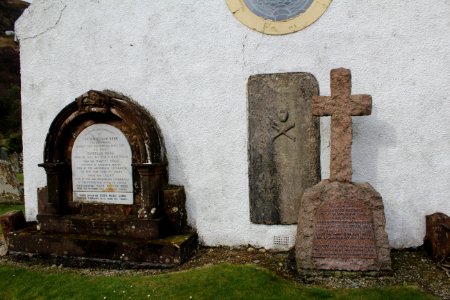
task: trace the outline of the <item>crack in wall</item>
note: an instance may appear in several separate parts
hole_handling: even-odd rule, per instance
[[[64,5],[60,11],[58,18],[55,23],[55,24],[47,28],[41,32],[31,36],[27,37],[19,38],[19,41],[25,40],[32,39],[36,38],[54,29],[58,26],[62,18],[63,13],[64,11],[67,7],[67,5]]]
[[[242,70],[244,70],[245,69],[247,64],[246,65],[245,50],[248,36],[246,35],[245,34],[244,39],[242,45],[242,59],[243,63]]]

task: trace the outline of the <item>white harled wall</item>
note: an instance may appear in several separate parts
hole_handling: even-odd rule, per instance
[[[296,226],[268,226],[250,224],[249,217],[247,143],[247,116],[246,81],[251,74],[281,72],[310,72],[318,79],[322,95],[329,95],[329,72],[331,68],[344,67],[352,69],[354,93],[367,93],[373,95],[373,112],[371,116],[354,118],[353,168],[355,181],[368,181],[383,195],[387,221],[386,226],[391,246],[398,248],[420,246],[425,232],[424,215],[439,211],[450,214],[450,50],[450,1],[408,0],[335,1],[318,21],[303,31],[283,36],[269,36],[250,30],[235,19],[228,9],[224,0],[197,1],[193,0],[137,1],[107,0],[35,0],[15,26],[21,46],[25,188],[27,220],[33,220],[37,212],[36,188],[46,185],[45,172],[36,165],[42,162],[45,137],[52,120],[63,107],[88,90],[113,90],[127,95],[146,107],[157,120],[165,140],[170,168],[170,183],[186,186],[189,223],[196,228],[203,243],[209,245],[250,245],[273,248],[273,236],[289,236],[293,246]],[[324,179],[328,177],[329,134],[328,119],[322,121],[322,171]]]

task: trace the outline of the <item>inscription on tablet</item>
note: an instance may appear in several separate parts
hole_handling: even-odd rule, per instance
[[[106,124],[95,124],[88,127],[80,133],[75,142],[72,151],[72,169],[73,191],[73,201],[78,202],[121,204],[133,204],[133,189],[131,159],[131,148],[125,136],[120,130],[113,126]]]
[[[376,258],[376,251],[374,235],[373,217],[371,211],[363,204],[353,201],[337,201],[324,204],[318,209],[316,216],[316,230],[313,245],[313,257],[320,258]]]

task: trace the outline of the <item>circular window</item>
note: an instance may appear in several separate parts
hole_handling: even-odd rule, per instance
[[[248,27],[257,31],[267,34],[277,35],[286,34],[298,31],[310,25],[318,19],[323,14],[330,4],[332,0],[227,0],[228,6],[236,18],[242,23]]]
[[[281,21],[293,18],[298,16],[306,11],[310,7],[314,0],[244,0],[245,5],[255,14],[262,18],[274,21]]]

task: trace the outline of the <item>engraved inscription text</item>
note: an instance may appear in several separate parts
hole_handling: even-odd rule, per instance
[[[106,203],[115,204],[133,204],[132,170],[131,163],[131,151],[129,143],[123,133],[115,127],[107,124],[95,124],[88,127],[82,131],[75,141],[72,152],[73,201],[78,202]]]
[[[323,204],[316,213],[316,229],[313,244],[313,257],[320,258],[376,258],[376,250],[374,236],[373,218],[370,210],[363,204],[356,201],[334,201]]]

